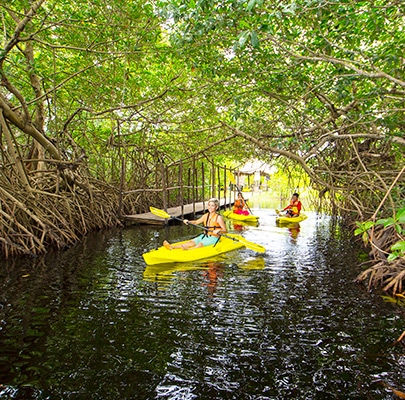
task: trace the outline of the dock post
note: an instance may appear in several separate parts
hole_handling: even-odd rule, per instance
[[[166,176],[166,169],[163,163],[160,163],[161,172],[162,176],[161,175],[162,183],[162,197],[163,207],[166,212],[168,207],[167,202],[167,195]]]
[[[126,171],[126,167],[125,158],[123,157],[121,157],[121,167],[120,186],[119,202],[118,211],[118,215],[121,216],[122,216],[123,201],[123,193],[125,182]]]
[[[196,170],[195,159],[193,156],[192,171],[192,195],[193,213],[193,219],[195,216],[195,211],[196,193],[196,181],[197,183]]]
[[[204,162],[202,162],[201,167],[202,172],[202,176],[201,181],[202,179],[202,198],[203,208],[205,211],[205,179],[204,166]]]
[[[180,158],[179,165],[179,201],[181,208],[181,217],[184,218],[184,196],[183,177],[183,163],[181,159]]]
[[[224,185],[223,183],[224,191],[224,210],[226,210],[227,206],[227,201],[226,197],[227,193],[227,179],[226,175],[227,169],[225,165],[224,168]]]

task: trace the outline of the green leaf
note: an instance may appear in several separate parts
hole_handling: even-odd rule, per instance
[[[358,227],[358,229],[361,231],[358,233],[364,232],[371,228],[373,225],[374,227],[374,223],[373,221],[359,222],[357,221],[355,222]]]
[[[364,227],[366,231],[367,230],[374,226],[375,225],[373,221],[367,221],[364,223]]]
[[[256,32],[254,31],[252,31],[251,36],[251,43],[254,48],[260,47],[259,46],[259,40]]]
[[[296,2],[292,2],[292,3],[283,7],[283,11],[284,13],[295,14],[296,9],[297,7],[295,3]]]
[[[386,228],[395,224],[395,222],[394,218],[390,217],[389,217],[384,224],[384,228]]]
[[[397,257],[398,259],[398,254],[396,253],[392,253],[387,257],[387,261],[390,262],[396,259]]]
[[[247,40],[249,36],[249,31],[244,31],[240,34],[239,34],[237,38],[238,40],[239,47],[242,48],[244,47]]]
[[[256,0],[250,0],[248,3],[247,7],[246,8],[246,9],[249,13],[254,7],[256,3]]]
[[[403,240],[404,241],[400,241],[391,246],[391,250],[396,251],[400,251],[404,253],[405,253],[405,241]]]
[[[393,217],[388,217],[390,218],[382,219],[378,220],[376,224],[381,225],[383,225],[385,229],[386,228],[395,224],[395,221]]]
[[[403,224],[405,224],[405,208],[398,210],[396,217],[398,223]]]

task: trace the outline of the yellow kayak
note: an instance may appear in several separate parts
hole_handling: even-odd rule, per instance
[[[250,215],[237,214],[235,213],[231,210],[226,210],[228,211],[224,211],[223,214],[224,217],[236,220],[248,222],[257,222],[259,218],[259,217],[254,215],[248,214]]]
[[[176,249],[170,250],[162,246],[155,250],[152,250],[142,255],[147,265],[152,265],[179,262],[189,262],[217,256],[221,254],[245,247],[244,244],[239,241],[239,239],[244,240],[240,235],[227,233],[227,237],[222,236],[216,245],[206,246],[200,248],[188,249],[190,250]],[[172,244],[175,245],[186,243],[188,240]],[[236,238],[236,240],[229,239],[228,237]]]
[[[300,222],[308,218],[307,215],[303,214],[301,214],[297,217],[290,217],[280,216],[276,217],[276,223],[281,224],[299,223]]]

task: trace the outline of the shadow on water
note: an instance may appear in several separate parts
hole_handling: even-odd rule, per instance
[[[142,254],[164,241],[190,238],[199,233],[195,228],[183,225],[160,228],[134,227],[89,235],[81,244],[64,252],[55,252],[41,259],[3,262],[0,273],[0,398],[9,399],[324,399],[391,399],[393,394],[380,382],[398,389],[405,388],[404,356],[390,344],[403,332],[403,320],[396,308],[351,282],[358,273],[358,250],[350,234],[329,219],[313,215],[296,227],[277,227],[269,209],[256,209],[254,213],[260,216],[260,226],[243,226],[240,231],[247,239],[266,247],[266,254],[260,255],[246,249],[223,255],[214,260],[179,265],[171,264],[156,267],[144,265]]]

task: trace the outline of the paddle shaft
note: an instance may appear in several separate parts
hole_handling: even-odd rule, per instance
[[[251,249],[255,251],[264,252],[265,250],[261,248],[262,246],[256,244],[252,242],[253,243],[251,243],[246,240],[241,240],[225,234],[219,233],[218,235],[229,239],[235,241],[240,242],[246,247]],[[210,231],[210,229],[200,225],[188,222],[187,224],[190,225],[197,227],[206,231]],[[184,222],[184,219],[177,217],[170,216],[170,218]]]
[[[206,231],[210,231],[210,229],[204,226],[203,226],[189,222],[186,223],[189,225],[191,225],[197,227]],[[218,235],[221,236],[223,236],[232,240],[237,241],[239,241],[236,239],[231,237],[224,234],[219,233]],[[171,219],[173,219],[184,222],[184,219],[177,217],[170,216]]]

